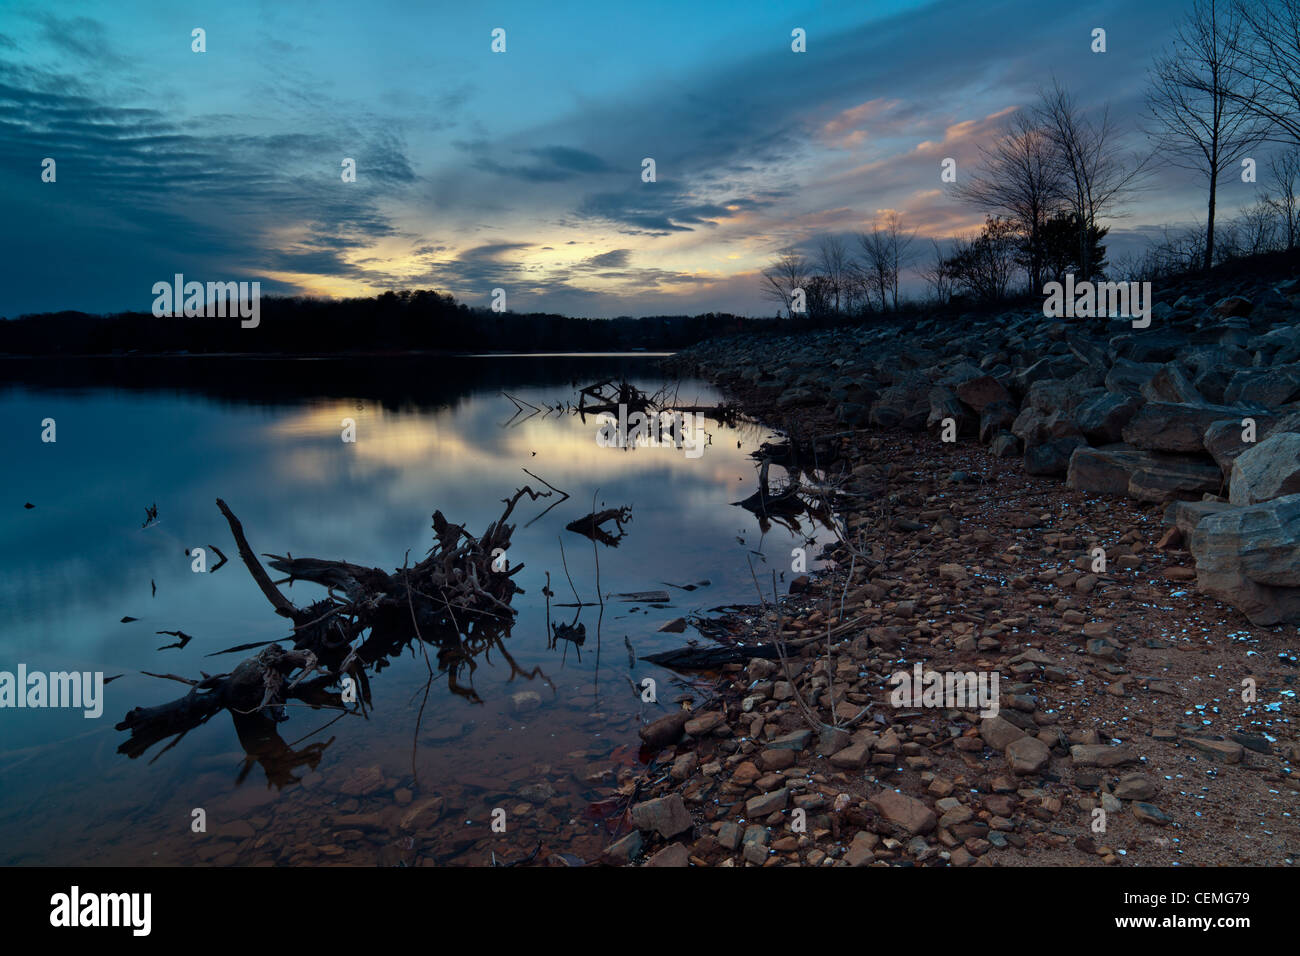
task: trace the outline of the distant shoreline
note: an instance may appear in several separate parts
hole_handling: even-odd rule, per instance
[[[677,352],[640,350],[564,352],[471,352],[420,350],[403,351],[379,351],[328,352],[322,353],[202,352],[138,352],[61,354],[57,353],[26,354],[22,353],[0,353],[0,360],[37,361],[169,359],[176,360],[205,359],[224,359],[242,361],[326,361],[330,360],[444,358],[553,358],[562,359],[585,358],[664,358],[673,356]]]

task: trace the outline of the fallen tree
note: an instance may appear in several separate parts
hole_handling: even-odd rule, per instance
[[[277,614],[293,622],[292,649],[273,642],[226,673],[194,679],[154,674],[191,685],[187,695],[157,706],[133,708],[115,728],[132,734],[117,750],[137,758],[162,738],[184,734],[223,710],[229,710],[239,724],[285,720],[284,705],[293,698],[312,705],[342,707],[345,679],[350,677],[363,707],[370,703],[367,669],[379,670],[413,641],[437,646],[439,669],[447,673],[451,691],[479,702],[476,692],[456,682],[459,672],[490,646],[498,647],[516,675],[536,676],[519,668],[500,644],[514,623],[513,595],[522,591],[512,579],[525,565],[509,566],[504,560],[514,528],[508,521],[519,499],[550,496],[525,486],[505,500],[502,514],[477,538],[436,511],[431,518],[435,540],[426,557],[414,566],[405,565],[391,573],[342,561],[267,555],[270,567],[288,576],[274,582],[249,544],[240,521],[220,498],[216,503],[229,525],[243,563]],[[325,586],[327,597],[299,608],[278,587],[297,579]]]

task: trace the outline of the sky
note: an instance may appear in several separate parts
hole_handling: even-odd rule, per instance
[[[1108,108],[1135,152],[1151,146],[1139,128],[1147,70],[1191,0],[967,0],[816,3],[734,2],[348,2],[121,0],[52,3],[0,0],[0,316],[66,309],[93,311],[150,310],[158,281],[260,281],[263,294],[370,295],[389,289],[433,288],[481,307],[502,287],[509,309],[595,316],[728,312],[772,315],[759,274],[783,247],[809,248],[819,235],[858,233],[892,209],[922,238],[972,233],[984,214],[959,202],[940,178],[941,160],[955,158],[959,181],[1008,116],[1056,78],[1087,108]],[[1111,226],[1112,254],[1131,248],[1162,223],[1191,223],[1203,214],[1202,185],[1187,171],[1159,166]],[[1230,210],[1254,200],[1254,186],[1228,183],[1219,199]],[[1091,52],[1093,28],[1106,29],[1107,52]],[[795,28],[805,31],[806,53],[790,49]],[[356,182],[343,182],[343,160],[355,159]],[[42,182],[44,159],[55,159],[55,182]],[[193,51],[193,29],[205,30],[206,52]],[[505,52],[491,50],[496,28],[505,30]],[[643,181],[644,159],[654,159],[655,182]]]

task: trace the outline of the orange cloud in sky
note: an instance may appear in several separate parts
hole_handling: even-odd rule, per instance
[[[876,98],[842,111],[825,122],[820,129],[818,135],[826,144],[840,148],[852,148],[857,146],[867,138],[867,131],[863,128],[864,124],[879,119],[897,106],[900,101]]]

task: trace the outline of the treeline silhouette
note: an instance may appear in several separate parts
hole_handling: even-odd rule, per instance
[[[179,353],[329,354],[402,351],[465,352],[490,351],[575,351],[676,350],[716,335],[737,333],[772,320],[747,318],[726,313],[599,319],[576,318],[550,313],[498,313],[458,303],[453,296],[425,289],[342,300],[263,296],[257,328],[242,328],[238,317],[157,317],[144,311],[102,315],[66,311],[23,316],[0,323],[0,353],[27,355],[105,355],[129,353]]]
[[[1127,156],[1120,149],[1130,134],[1115,121],[1106,105],[1087,109],[1056,78],[1029,104],[1009,116],[992,140],[980,146],[981,161],[971,170],[951,168],[952,197],[985,215],[984,227],[973,234],[932,241],[926,258],[897,211],[886,211],[867,231],[811,237],[781,251],[763,274],[763,294],[788,313],[878,316],[901,309],[900,276],[906,269],[925,282],[933,304],[990,303],[1043,294],[1045,284],[1071,274],[1082,280],[1154,281],[1218,268],[1243,258],[1300,247],[1300,0],[1196,0],[1176,25],[1170,44],[1153,59],[1140,127],[1151,147]],[[1119,219],[1129,199],[1146,187],[1158,166],[1196,172],[1205,192],[1204,218],[1189,228],[1167,227],[1142,251],[1107,262],[1104,219]],[[1220,190],[1239,204],[1237,215],[1224,218]],[[1244,197],[1238,183],[1255,184]]]

